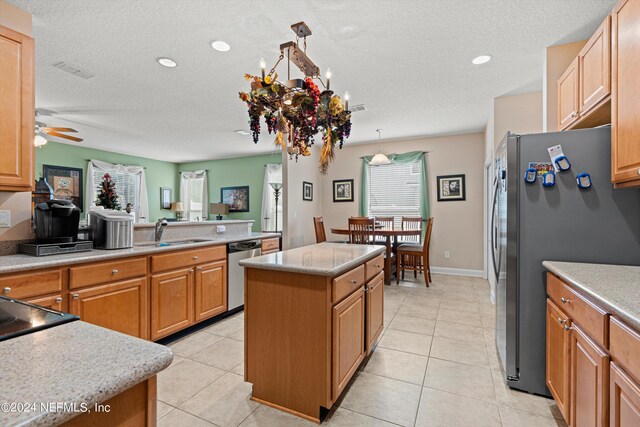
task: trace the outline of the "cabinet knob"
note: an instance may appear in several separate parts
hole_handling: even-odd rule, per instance
[[[563,325],[564,324],[566,323],[566,320],[559,318],[558,319],[559,324]]]
[[[561,301],[563,304],[570,303],[570,300],[568,299],[563,298],[565,297],[561,297]]]
[[[571,331],[575,328],[565,325],[563,327],[565,331]]]
[[[118,274],[119,271],[117,269],[113,269],[112,272],[113,275]]]
[[[7,294],[11,292],[11,288],[10,287],[6,287],[3,289],[3,293]]]
[[[62,298],[61,297],[57,297],[55,300],[56,303],[60,303],[62,302]]]
[[[640,168],[637,170],[637,174],[640,175]]]
[[[202,271],[203,269],[204,268],[200,266],[196,268],[198,269],[196,270]]]
[[[196,256],[191,257],[194,259],[192,260],[196,260],[200,257]]]
[[[381,265],[377,264],[374,265],[374,266],[379,269],[380,267],[381,269]]]
[[[77,299],[79,298],[79,294],[75,293],[74,295],[73,293],[73,299]]]
[[[356,281],[358,280],[354,279],[350,281],[352,284],[356,284],[358,282]]]

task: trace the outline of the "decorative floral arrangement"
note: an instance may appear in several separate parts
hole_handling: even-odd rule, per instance
[[[309,147],[313,145],[315,136],[321,132],[323,145],[321,152],[320,165],[321,173],[326,174],[329,164],[333,160],[336,143],[341,149],[345,140],[349,137],[351,129],[351,113],[346,109],[340,97],[327,90],[321,92],[311,77],[306,77],[299,87],[291,88],[283,85],[277,81],[277,72],[261,77],[245,74],[245,79],[250,82],[251,88],[250,92],[240,92],[239,96],[241,100],[247,103],[250,128],[254,143],[258,143],[260,131],[260,118],[264,116],[268,132],[276,135],[275,144],[288,152],[291,158],[295,156],[297,161],[299,155],[310,156]]]

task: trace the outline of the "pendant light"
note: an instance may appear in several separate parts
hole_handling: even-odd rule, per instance
[[[381,141],[380,143],[382,129],[377,129],[378,135],[379,135],[378,152],[372,159],[370,162],[371,167],[372,166],[376,166],[385,165],[391,164],[391,162],[387,156],[385,154],[381,153]]]

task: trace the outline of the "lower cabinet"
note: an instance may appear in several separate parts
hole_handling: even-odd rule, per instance
[[[188,268],[172,271],[167,273],[152,275],[151,280],[151,339],[156,340],[190,326],[194,321],[194,289],[193,284],[194,268]]]
[[[546,383],[548,388],[555,400],[557,405],[565,420],[569,423],[569,409],[570,371],[569,334],[570,320],[551,300],[547,300],[546,331]]]
[[[366,352],[368,356],[371,353],[376,342],[382,333],[383,328],[384,300],[384,274],[382,271],[367,285],[366,298]]]
[[[70,292],[69,312],[79,316],[83,321],[144,339],[148,339],[148,312],[147,281],[146,277],[95,286]]]
[[[570,363],[571,376],[570,391],[570,418],[572,426],[608,426],[608,421],[607,405],[609,381],[609,356],[581,330],[575,323],[571,328]]]
[[[29,300],[27,302],[46,308],[61,311],[65,311],[63,308],[63,299],[62,295],[54,295],[52,296],[42,297]]]
[[[223,260],[196,267],[195,278],[195,321],[200,321],[227,311],[227,272],[226,261]]]
[[[365,289],[361,287],[332,309],[333,325],[333,367],[332,396],[335,401],[365,357]]]
[[[612,427],[633,426],[640,426],[640,386],[636,383],[615,363],[610,363],[610,424]]]

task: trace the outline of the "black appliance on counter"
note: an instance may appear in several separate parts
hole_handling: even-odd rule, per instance
[[[78,316],[73,315],[0,296],[0,341],[39,331],[45,329],[80,319]]]

